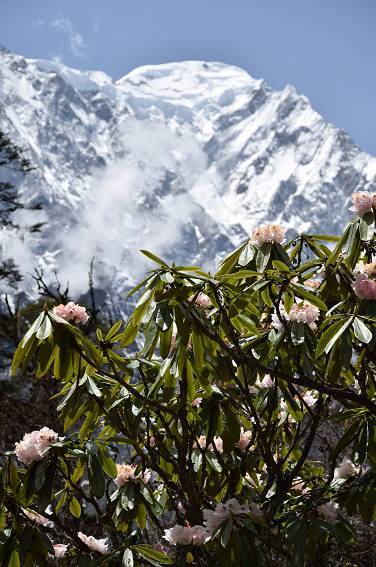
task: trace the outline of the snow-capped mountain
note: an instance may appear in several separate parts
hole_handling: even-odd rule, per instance
[[[43,201],[47,224],[42,234],[17,244],[5,236],[2,243],[30,269],[36,260],[47,269],[54,267],[78,290],[86,284],[86,275],[91,258],[95,255],[101,276],[127,285],[130,274],[140,275],[146,266],[137,249],[146,248],[177,262],[213,265],[220,256],[244,239],[257,224],[276,221],[293,230],[337,233],[348,218],[349,197],[355,190],[376,189],[376,159],[361,151],[344,132],[327,123],[291,85],[278,92],[238,68],[220,63],[188,62],[142,67],[115,81],[102,72],[84,72],[69,68],[60,63],[28,59],[1,49],[0,54],[0,127],[27,151],[36,169],[25,178],[21,188],[25,199]]]

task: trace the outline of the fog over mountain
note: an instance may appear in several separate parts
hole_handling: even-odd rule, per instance
[[[42,201],[44,209],[38,216],[47,222],[42,232],[22,240],[4,229],[0,235],[3,256],[14,256],[24,272],[32,272],[35,265],[42,266],[47,274],[56,268],[62,280],[69,279],[72,293],[85,291],[90,260],[95,256],[97,285],[119,289],[130,285],[151,265],[137,250],[146,248],[176,263],[197,264],[212,268],[221,256],[246,238],[257,224],[277,221],[293,231],[337,233],[349,217],[349,198],[355,190],[376,189],[376,159],[361,151],[345,132],[326,122],[292,86],[276,92],[262,80],[257,80],[241,69],[221,63],[184,62],[138,68],[116,82],[100,71],[77,71],[57,62],[26,59],[2,49],[0,53],[0,127],[25,149],[36,169],[19,182],[24,201]],[[27,223],[35,213],[23,212],[17,221]]]

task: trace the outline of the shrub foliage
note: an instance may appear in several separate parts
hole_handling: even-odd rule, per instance
[[[106,330],[98,328],[91,339],[79,327],[46,307],[20,342],[13,359],[13,373],[33,365],[38,380],[51,373],[62,383],[57,402],[63,427],[59,435],[38,433],[24,441],[31,451],[28,465],[17,450],[4,456],[1,480],[1,560],[3,565],[53,565],[60,550],[52,545],[59,544],[64,565],[268,565],[279,559],[295,567],[312,561],[335,541],[345,548],[356,536],[352,523],[353,516],[370,523],[376,516],[376,453],[375,340],[376,302],[372,295],[376,270],[372,262],[375,252],[374,217],[372,209],[348,223],[341,237],[303,234],[284,244],[271,240],[244,243],[223,261],[215,276],[197,267],[171,266],[151,253],[143,251],[156,266],[130,294],[139,298],[130,317]]]

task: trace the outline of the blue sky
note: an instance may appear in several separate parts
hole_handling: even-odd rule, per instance
[[[265,79],[275,88],[281,88],[287,83],[293,84],[299,92],[307,95],[316,109],[327,119],[348,131],[356,143],[376,156],[376,75],[375,71],[376,49],[376,0],[106,0],[0,0],[0,43],[11,50],[33,58],[58,58],[68,65],[83,69],[100,69],[117,79],[139,65],[192,59],[224,61],[242,67],[255,77]]]

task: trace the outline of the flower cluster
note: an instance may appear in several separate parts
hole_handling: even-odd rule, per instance
[[[131,480],[139,479],[146,484],[148,483],[151,477],[151,471],[148,469],[143,472],[142,471],[137,475],[135,475],[135,471],[138,465],[128,464],[116,464],[117,471],[117,475],[114,481],[118,488],[124,485]]]
[[[288,321],[293,321],[302,322],[308,324],[311,329],[314,330],[316,329],[316,322],[320,314],[319,309],[308,301],[304,301],[301,303],[294,303],[291,308],[289,313],[286,312],[282,303],[279,308],[281,316]],[[280,330],[284,327],[276,312],[272,316],[272,325],[275,329]]]
[[[234,497],[226,502],[217,504],[214,510],[208,509],[203,509],[204,525],[186,526],[176,525],[171,528],[165,530],[163,537],[172,545],[201,545],[205,544],[219,527],[231,516],[251,514],[254,518],[263,519],[263,513],[253,502],[245,505],[240,504]]]
[[[336,505],[332,502],[328,502],[317,507],[317,510],[320,516],[327,522],[331,524],[335,524],[338,520],[337,515],[337,509]]]
[[[353,205],[350,210],[354,211],[357,215],[362,216],[366,213],[372,211],[372,207],[376,207],[376,192],[371,193],[367,191],[360,191],[362,192],[357,192],[352,195],[352,201]]]
[[[29,465],[35,461],[39,461],[43,459],[44,455],[50,446],[52,444],[58,440],[58,434],[52,430],[46,427],[45,427],[40,430],[33,431],[24,435],[23,440],[15,443],[15,452],[19,461],[25,465]]]
[[[354,291],[357,296],[362,299],[372,300],[376,300],[376,279],[372,279],[368,277],[367,273],[366,273],[356,275],[354,286]]]
[[[275,224],[260,226],[256,228],[254,232],[251,237],[251,243],[256,245],[260,248],[265,242],[278,243],[282,243],[285,238],[285,230],[282,226]]]
[[[363,265],[362,269],[363,273],[367,274],[367,276],[371,278],[374,277],[376,278],[376,262],[373,262]]]
[[[339,465],[334,472],[334,479],[338,480],[341,479],[345,479],[351,476],[357,475],[360,471],[360,467],[358,467],[348,458],[344,457],[342,461]]]
[[[209,308],[212,304],[211,299],[205,293],[201,292],[199,293],[198,293],[196,297],[194,296],[190,296],[192,297],[188,298],[189,302],[194,300],[195,304],[198,308],[203,310]]]
[[[57,558],[63,558],[68,548],[68,545],[62,544],[55,544],[53,545],[54,551],[54,557]]]
[[[88,536],[81,532],[78,532],[78,536],[81,540],[85,544],[92,550],[102,554],[104,554],[108,553],[108,546],[107,539],[105,538],[101,539],[97,539],[92,536]]]
[[[244,430],[244,428],[241,428],[240,436],[239,440],[237,444],[238,448],[244,451],[248,448],[252,436],[252,432],[249,430]]]
[[[214,448],[220,453],[224,452],[223,451],[223,442],[222,438],[218,436],[214,436],[213,441],[213,445],[211,442],[207,447],[209,451],[214,451]],[[201,435],[193,445],[193,448],[197,448],[198,445],[201,449],[206,449],[207,443],[206,436],[202,435]]]
[[[85,308],[70,301],[65,305],[61,304],[53,308],[53,312],[58,316],[67,321],[71,321],[78,324],[86,324],[89,318]]]
[[[209,535],[205,527],[200,525],[190,526],[182,526],[177,524],[171,528],[165,530],[163,537],[172,545],[187,545],[191,544],[196,545],[203,545],[206,541],[208,539]]]
[[[261,381],[257,381],[256,384],[259,388],[264,389],[266,389],[274,387],[274,382],[270,375],[268,374],[267,373]]]

